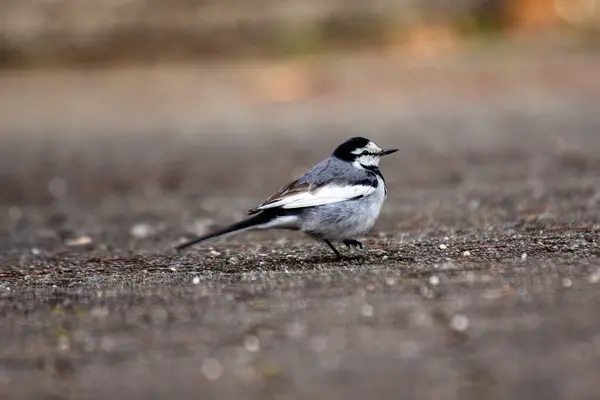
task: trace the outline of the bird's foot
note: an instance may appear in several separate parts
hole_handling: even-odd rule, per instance
[[[350,250],[351,246],[353,246],[357,248],[363,249],[363,245],[360,241],[352,239],[348,239],[343,241],[343,242]]]
[[[342,258],[341,254],[329,240],[325,239],[323,239],[324,241],[336,255],[336,261],[340,261]]]

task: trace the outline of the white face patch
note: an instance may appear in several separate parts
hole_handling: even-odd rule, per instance
[[[365,146],[354,150],[350,153],[358,155],[365,151],[369,153],[377,153],[381,151],[382,149],[378,147],[375,143],[371,142],[370,142]]]
[[[363,156],[359,156],[356,160],[356,162],[364,166],[378,166],[380,161],[380,157],[379,156],[371,155],[361,155]]]
[[[374,143],[370,141],[366,146],[353,150],[352,154],[360,155],[356,158],[355,162],[362,165],[367,166],[379,166],[380,156],[375,155],[383,150]]]

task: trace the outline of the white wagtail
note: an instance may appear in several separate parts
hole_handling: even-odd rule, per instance
[[[332,249],[338,260],[342,257],[331,241],[343,242],[348,248],[352,246],[363,247],[362,243],[356,240],[370,230],[376,222],[387,193],[386,184],[378,165],[382,156],[396,152],[398,149],[383,150],[366,138],[354,137],[339,145],[330,157],[318,163],[298,179],[283,188],[257,207],[249,211],[250,217],[214,233],[208,234],[177,246],[178,250],[209,239],[249,230],[260,229],[286,229],[303,231],[315,239],[322,240]]]

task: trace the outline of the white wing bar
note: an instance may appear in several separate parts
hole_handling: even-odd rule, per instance
[[[258,207],[257,210],[262,210],[270,208],[279,207],[286,209],[298,208],[316,206],[335,203],[344,201],[359,197],[363,197],[375,192],[376,188],[372,186],[365,185],[345,186],[327,185],[313,191],[304,191],[280,197]]]

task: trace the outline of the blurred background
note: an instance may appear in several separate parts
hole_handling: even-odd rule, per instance
[[[2,204],[100,204],[133,196],[147,207],[165,207],[183,213],[195,200],[244,193],[249,197],[231,207],[245,209],[329,153],[341,141],[357,134],[403,150],[390,165],[390,182],[404,188],[439,182],[461,182],[468,178],[451,169],[452,163],[472,164],[470,154],[546,152],[577,161],[580,152],[596,151],[598,126],[600,0],[327,0],[245,1],[165,0],[0,0],[0,183]],[[499,161],[499,173],[511,174],[510,155]],[[189,213],[208,212],[230,216],[206,205]],[[543,166],[538,165],[524,174],[538,177]],[[477,169],[465,168],[466,174],[477,174]]]
[[[57,66],[68,67],[91,67],[137,63],[153,64],[166,61],[198,61],[258,58],[286,58],[334,52],[342,50],[377,49],[410,59],[455,51],[478,42],[496,39],[515,41],[538,40],[566,44],[594,42],[600,21],[598,0],[379,0],[367,2],[352,0],[292,0],[228,1],[186,0],[167,1],[155,0],[102,0],[82,2],[75,0],[5,0],[0,3],[0,65],[6,68]]]

